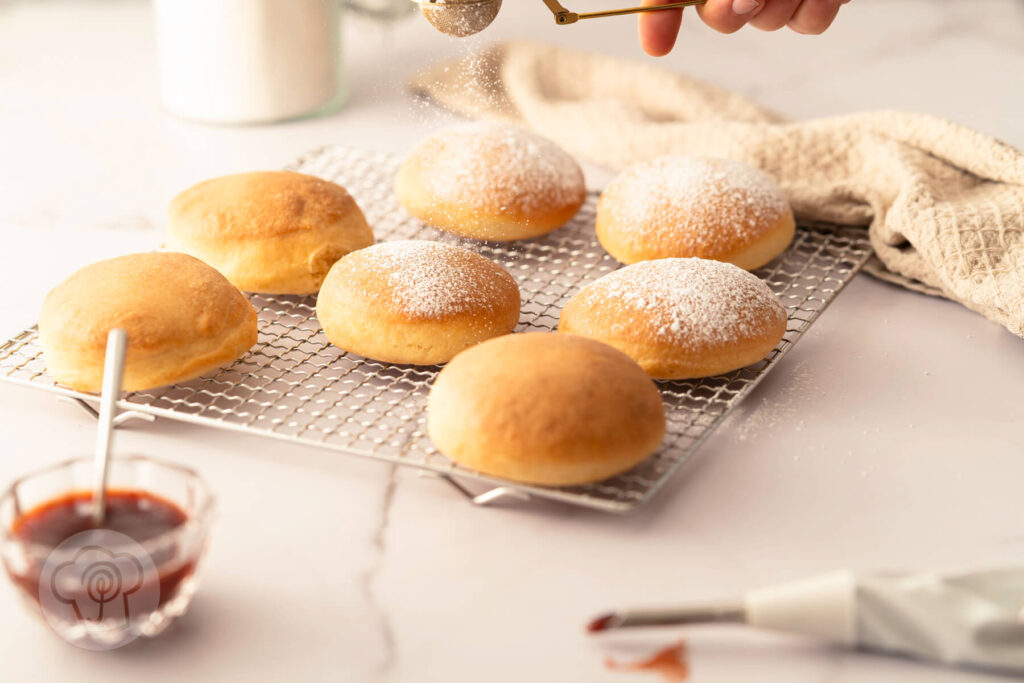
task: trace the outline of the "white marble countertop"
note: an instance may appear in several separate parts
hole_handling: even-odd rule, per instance
[[[1021,506],[1024,351],[1021,340],[966,309],[859,276],[796,347],[650,507],[623,519],[547,503],[477,510],[439,482],[377,463],[165,421],[122,430],[118,450],[174,458],[200,469],[220,498],[220,519],[202,590],[189,614],[162,637],[104,655],[68,646],[23,612],[12,589],[0,586],[0,680],[57,680],[654,681],[652,674],[606,671],[605,656],[639,656],[679,639],[674,629],[604,640],[586,638],[581,627],[591,615],[613,605],[670,603],[733,596],[744,589],[841,567],[960,568],[1020,559],[1024,551],[1024,517]],[[350,21],[345,34],[352,97],[347,107],[332,116],[274,126],[210,127],[177,120],[159,111],[150,6],[142,1],[0,3],[0,282],[6,291],[0,332],[5,335],[34,320],[44,293],[73,269],[93,260],[159,245],[166,201],[199,179],[235,171],[278,168],[309,148],[335,142],[400,152],[449,117],[409,101],[399,84],[417,66],[467,49],[413,20],[386,32],[365,21]],[[744,31],[731,37],[712,34],[691,17],[676,52],[663,63],[741,92],[794,117],[826,115],[867,108],[906,108],[942,115],[1024,147],[1024,3],[1013,0],[854,0],[827,35],[815,38]],[[828,648],[809,641],[718,627],[687,631],[693,681],[986,681],[994,677]],[[93,423],[83,412],[46,394],[0,383],[0,482],[92,447]],[[555,27],[539,1],[520,0],[506,5],[485,39],[525,36],[641,58],[629,18]],[[588,168],[591,186],[606,182],[608,173]]]

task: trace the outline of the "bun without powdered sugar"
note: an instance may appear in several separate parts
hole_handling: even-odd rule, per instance
[[[428,400],[428,434],[442,454],[462,465],[482,473],[526,483],[555,486],[582,484],[603,480],[634,467],[658,450],[665,432],[664,407],[658,390],[642,369],[625,354],[605,344],[582,337],[559,333],[524,333],[489,340],[458,355],[437,377]]]
[[[137,391],[186,381],[233,361],[245,354],[257,341],[257,315],[245,296],[218,272],[198,259],[181,253],[155,252],[123,256],[85,266],[51,291],[45,298],[39,320],[39,336],[48,372],[56,380],[78,391],[101,391],[107,334],[114,327],[126,329],[128,340],[123,383],[124,391]]]
[[[559,330],[592,338],[616,347],[638,362],[651,377],[662,379],[683,379],[717,375],[744,367],[760,360],[776,347],[787,329],[787,313],[774,293],[756,276],[728,263],[694,258],[672,258],[641,262],[610,273],[584,288],[568,302],[561,313]]]
[[[237,287],[245,291],[272,294],[315,294],[331,266],[344,255],[374,243],[374,235],[358,205],[344,187],[316,177],[283,171],[238,174],[209,180],[185,190],[171,201],[166,247],[193,255],[219,270]]]
[[[728,159],[671,156],[658,158],[629,167],[613,180],[602,194],[598,204],[596,228],[598,240],[610,255],[625,264],[668,257],[697,257],[728,262],[748,270],[759,268],[783,252],[793,240],[795,229],[793,214],[783,192],[773,178],[760,170]]]
[[[518,323],[520,312],[520,292],[515,279],[499,265],[476,253],[447,244],[427,241],[384,242],[348,255],[337,262],[326,278],[317,301],[317,316],[329,341],[340,348],[368,358],[389,363],[431,365],[447,362],[465,348],[492,337],[511,333]]]
[[[409,213],[431,225],[464,237],[485,240],[509,241],[534,237],[548,233],[568,222],[583,204],[586,194],[583,173],[578,163],[566,152],[549,140],[518,126],[498,123],[472,123],[441,131],[420,143],[403,162],[396,177],[395,190],[400,202]]]

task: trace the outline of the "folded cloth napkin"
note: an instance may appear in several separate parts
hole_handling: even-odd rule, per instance
[[[762,168],[777,179],[790,200],[798,219],[870,227],[870,238],[879,260],[872,272],[904,286],[953,299],[1024,337],[1024,153],[998,140],[933,116],[893,111],[868,112],[804,121],[789,121],[736,94],[652,65],[544,45],[517,42],[495,45],[469,57],[429,67],[410,81],[412,89],[470,117],[520,122],[553,139],[577,156],[616,169],[659,155],[678,154],[729,157]]]

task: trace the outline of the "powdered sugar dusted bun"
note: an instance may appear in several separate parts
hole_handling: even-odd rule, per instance
[[[573,485],[603,480],[633,467],[658,450],[665,431],[665,416],[661,397],[653,383],[628,356],[604,344],[578,336],[553,333],[526,333],[491,339],[457,356],[437,377],[428,400],[428,433],[438,450],[462,465],[487,474],[539,485]]]
[[[781,340],[786,330],[787,314],[775,295],[759,278],[731,264],[695,258],[673,258],[641,262],[608,274],[585,288],[570,300],[561,313],[559,330],[592,338],[620,349],[640,364],[651,377],[662,379],[683,379],[716,375],[744,367],[765,357]]]
[[[671,156],[658,158],[629,167],[612,181],[600,198],[597,214],[597,236],[603,247],[619,261],[630,264],[646,260],[673,257],[697,257],[729,262],[748,270],[762,267],[787,248],[794,236],[795,224],[790,206],[775,180],[760,170],[732,160],[713,158]]]
[[[317,316],[329,341],[344,350],[383,362],[422,365],[445,363],[466,348],[487,339],[512,332],[519,320],[520,294],[516,282],[503,268],[481,255],[453,246],[429,241],[398,241],[378,244],[352,253],[339,260],[327,275],[317,300]]]
[[[506,241],[529,238],[547,233],[565,224],[576,214],[585,199],[584,178],[579,165],[571,156],[549,140],[518,126],[495,123],[474,123],[445,130],[420,143],[410,154],[399,169],[395,186],[398,199],[409,213],[434,226],[462,236],[478,239]]]

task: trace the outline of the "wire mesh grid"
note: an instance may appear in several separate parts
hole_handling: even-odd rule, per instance
[[[871,252],[865,230],[829,226],[800,226],[790,249],[756,274],[766,281],[789,311],[789,324],[783,341],[762,362],[725,375],[693,381],[659,382],[667,417],[667,435],[659,452],[629,472],[597,484],[555,488],[526,486],[479,474],[456,465],[437,452],[425,432],[427,394],[439,368],[388,365],[348,354],[328,343],[314,315],[315,297],[250,295],[259,314],[259,343],[239,361],[192,381],[160,389],[126,394],[120,408],[222,428],[235,429],[301,444],[413,466],[451,477],[474,479],[523,493],[613,512],[629,512],[649,501],[701,442],[782,357],[864,263]],[[476,251],[503,265],[518,280],[524,300],[518,331],[555,329],[562,305],[583,286],[621,266],[597,244],[593,228],[597,201],[591,196],[570,224],[542,238],[513,243],[485,243],[462,239],[433,229],[407,215],[393,196],[392,180],[399,161],[389,155],[331,146],[302,157],[292,168],[343,184],[355,196],[380,240],[427,239],[453,243]],[[63,387],[47,375],[34,326],[0,346],[0,379],[49,390],[86,401],[98,398]]]

